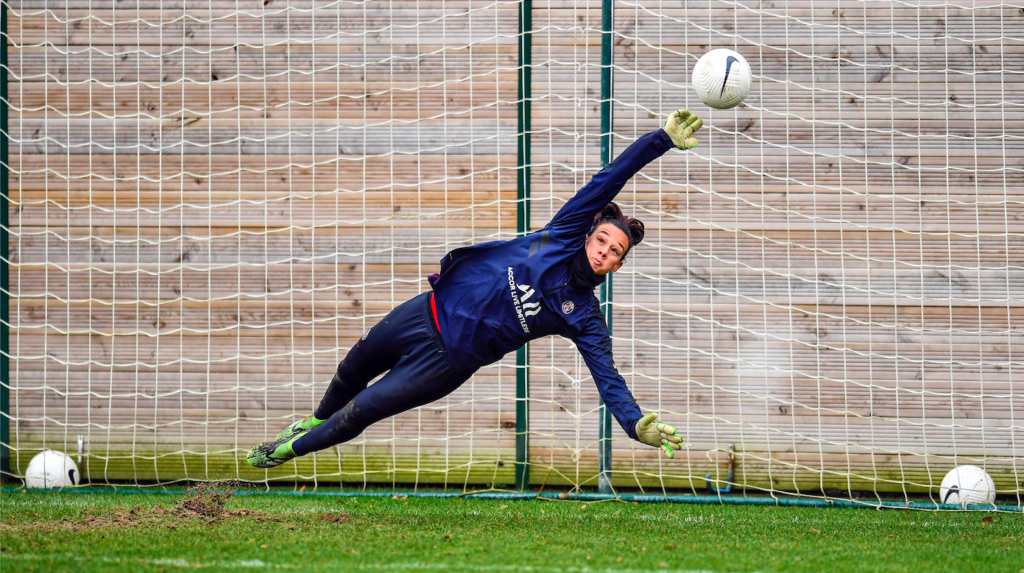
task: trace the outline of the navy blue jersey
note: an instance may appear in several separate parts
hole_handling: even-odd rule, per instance
[[[594,291],[576,286],[570,282],[570,260],[583,246],[596,214],[613,200],[629,179],[643,167],[674,147],[668,135],[662,129],[642,136],[577,192],[543,229],[510,241],[495,241],[453,250],[442,259],[440,276],[433,285],[437,307],[437,316],[444,345],[454,366],[470,370],[492,363],[531,340],[550,335],[559,335],[573,340],[587,365],[606,405],[626,432],[635,439],[635,424],[642,414],[613,362],[611,340]]]

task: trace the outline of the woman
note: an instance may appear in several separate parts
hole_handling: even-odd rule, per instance
[[[446,396],[467,381],[475,371],[533,340],[553,333],[575,341],[606,405],[630,438],[664,450],[670,458],[682,441],[671,426],[656,422],[657,412],[643,416],[625,383],[615,368],[606,324],[593,291],[607,275],[620,269],[629,250],[643,239],[645,229],[640,221],[626,218],[612,200],[634,174],[673,147],[690,149],[699,143],[693,136],[704,123],[685,109],[670,113],[663,128],[642,136],[584,186],[542,230],[510,241],[494,241],[455,250],[443,257],[440,275],[430,277],[432,289],[402,304],[362,336],[340,364],[316,412],[282,430],[273,441],[257,445],[248,454],[248,463],[257,468],[274,468],[287,460],[352,440],[371,424]],[[388,373],[370,387],[369,382],[384,372]]]

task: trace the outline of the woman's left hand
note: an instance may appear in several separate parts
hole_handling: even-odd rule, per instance
[[[648,445],[662,449],[669,458],[674,458],[673,450],[680,450],[682,439],[676,432],[675,428],[667,424],[656,422],[658,415],[656,411],[643,416],[637,423],[636,428],[636,433],[639,440]]]
[[[693,135],[703,126],[703,121],[694,114],[685,109],[674,111],[668,115],[663,126],[664,131],[668,134],[673,143],[678,149],[687,150],[692,148],[698,145],[698,141]]]

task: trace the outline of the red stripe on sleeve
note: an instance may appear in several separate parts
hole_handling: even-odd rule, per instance
[[[433,317],[436,326],[439,334],[441,334],[441,330],[439,324],[437,316],[436,305],[433,291],[430,296],[430,304]]]

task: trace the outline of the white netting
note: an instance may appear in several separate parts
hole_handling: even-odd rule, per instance
[[[19,468],[42,446],[74,452],[78,435],[86,435],[86,475],[92,480],[162,481],[236,476],[264,479],[244,463],[244,451],[315,407],[339,360],[359,335],[400,302],[423,290],[440,257],[453,247],[515,234],[517,4],[507,3],[266,2],[150,3],[128,10],[92,3],[12,5],[12,242],[14,249],[12,443]],[[495,366],[446,401],[378,425],[349,445],[269,476],[342,476],[345,481],[484,481],[512,472],[501,460],[510,438],[500,433],[500,420],[514,414],[514,374]]]
[[[1022,116],[1023,14],[1019,6],[971,4],[967,6],[877,2],[753,3],[616,2],[615,132],[620,146],[658,125],[657,117],[677,105],[701,110],[707,125],[700,148],[647,169],[622,198],[650,221],[649,244],[616,280],[616,326],[619,365],[630,374],[638,400],[677,418],[691,447],[683,463],[656,461],[627,442],[616,442],[615,467],[622,482],[692,484],[700,489],[705,472],[725,481],[724,451],[736,444],[736,483],[761,490],[922,492],[957,464],[984,465],[1004,493],[1017,492],[1023,395],[1014,375],[1020,368],[1024,234],[1016,221],[1024,206],[1024,155],[1012,124]],[[736,48],[753,64],[756,82],[743,107],[715,112],[701,105],[688,87],[690,68],[704,51],[718,47]]]
[[[83,471],[91,482],[163,483],[184,479],[320,480],[365,483],[511,484],[515,457],[515,358],[488,368],[447,399],[374,426],[356,441],[265,473],[245,466],[244,451],[316,405],[338,361],[358,336],[394,306],[423,290],[440,257],[451,248],[516,234],[518,2],[218,1],[200,4],[154,0],[123,9],[109,2],[10,3],[11,445],[15,474],[44,446],[74,454],[85,435]],[[645,220],[648,238],[614,280],[615,360],[644,410],[658,410],[683,433],[690,449],[671,462],[613,430],[613,483],[620,488],[704,488],[705,473],[725,483],[724,450],[736,444],[736,483],[755,490],[922,492],[959,462],[985,466],[1003,493],[1018,491],[1023,394],[1013,376],[1021,367],[1024,260],[1024,140],[1013,127],[1024,117],[1024,8],[1005,4],[810,3],[615,1],[614,6],[614,147],[617,153],[678,106],[697,110],[706,121],[697,150],[671,153],[646,168],[619,197],[627,212]],[[533,2],[532,228],[539,228],[600,166],[601,2]],[[598,396],[570,341],[554,338],[531,344],[531,483],[597,486]],[[711,111],[689,89],[689,70],[700,55],[714,47],[733,47],[746,56],[756,74],[750,98],[735,110]]]

